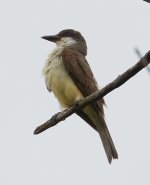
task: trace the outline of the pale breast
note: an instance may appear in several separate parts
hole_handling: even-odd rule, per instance
[[[63,65],[62,61],[60,57],[55,57],[57,58],[53,59],[49,66],[49,69],[45,75],[46,84],[48,89],[51,89],[56,95],[58,90],[58,92],[60,92],[64,90],[65,86],[66,82],[65,84],[66,78],[70,78],[69,77]]]
[[[67,108],[71,106],[72,106],[76,99],[83,97],[80,91],[66,71],[63,64],[62,59],[60,56],[56,56],[46,67],[44,75],[45,75],[45,79],[46,85],[49,91],[52,91],[58,100],[62,107],[63,108]]]

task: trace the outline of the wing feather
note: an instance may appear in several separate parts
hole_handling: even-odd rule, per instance
[[[90,67],[85,58],[83,55],[70,48],[63,49],[62,58],[64,66],[71,77],[77,86],[85,97],[93,93],[98,90],[96,81]],[[78,115],[83,119],[94,129],[99,132],[108,160],[110,164],[113,157],[114,158],[118,158],[118,155],[114,144],[104,119],[104,110],[103,112],[104,99],[101,99],[91,104],[99,116],[99,125],[94,123],[93,122],[86,113],[85,114],[82,110],[77,112],[77,116]]]
[[[70,48],[67,48],[63,50],[62,56],[62,60],[65,67],[67,71],[71,77],[82,93],[85,97],[88,96],[98,90],[96,81],[89,65],[84,56],[78,52],[77,52]],[[103,108],[103,104],[105,104],[104,100],[103,98],[98,101],[91,104],[93,105],[93,106],[98,113],[104,114]]]

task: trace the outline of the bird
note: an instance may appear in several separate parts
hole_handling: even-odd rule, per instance
[[[45,79],[45,83],[47,88],[49,92],[53,92],[54,95],[58,101],[62,109],[67,109],[74,105],[77,100],[80,100],[88,96],[98,90],[99,90],[98,85],[90,66],[86,59],[87,51],[87,46],[86,41],[80,32],[73,29],[65,29],[54,35],[46,35],[41,37],[41,38],[52,42],[56,44],[56,46],[49,54],[43,69],[43,74]],[[76,114],[80,117],[94,129],[100,136],[107,158],[109,163],[111,163],[113,159],[118,159],[118,154],[112,139],[105,121],[104,110],[105,101],[102,97],[101,99],[95,102],[91,103],[80,110],[77,110]]]

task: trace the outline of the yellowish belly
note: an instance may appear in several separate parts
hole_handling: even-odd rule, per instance
[[[58,100],[62,108],[68,108],[72,106],[76,100],[83,97],[82,93],[80,91],[71,78],[66,71],[61,60],[55,60],[49,65],[51,65],[49,69],[45,75],[46,82],[48,89],[52,89],[51,90],[54,94]]]

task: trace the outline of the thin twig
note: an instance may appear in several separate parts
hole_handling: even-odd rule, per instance
[[[94,93],[82,100],[76,102],[73,107],[70,108],[62,112],[60,112],[56,114],[49,120],[35,129],[34,134],[38,134],[44,131],[49,128],[54,126],[59,122],[63,121],[63,120],[71,115],[76,112],[77,112],[77,110],[81,109],[91,102],[96,101],[103,97],[115,89],[119,87],[125,83],[128,80],[135,75],[141,70],[145,67],[150,63],[150,51],[148,51],[145,55],[145,56],[141,58],[139,62],[138,62],[132,67],[127,70],[127,71],[120,75],[113,81],[100,90]]]

